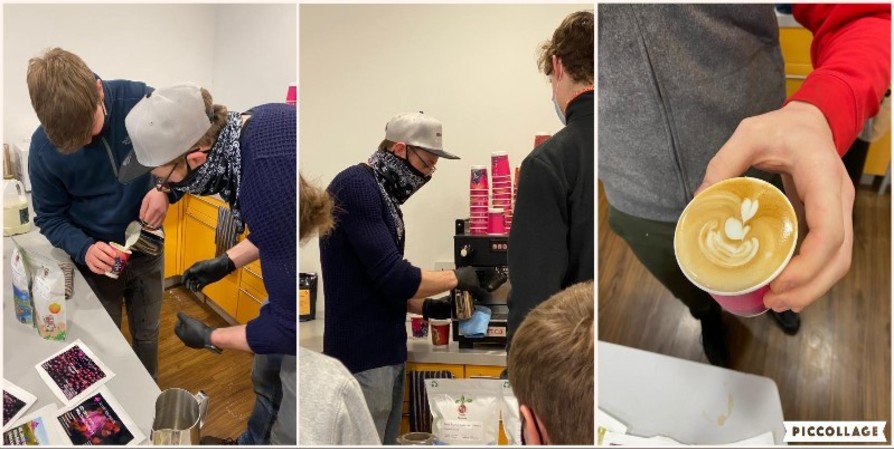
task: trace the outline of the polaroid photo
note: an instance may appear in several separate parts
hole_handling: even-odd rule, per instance
[[[56,421],[63,431],[71,445],[138,445],[146,438],[106,387],[101,387],[98,391],[71,407],[63,410],[56,414]]]
[[[17,421],[36,401],[36,396],[28,392],[3,378],[3,420],[2,429],[7,430],[9,426]]]
[[[25,445],[60,446],[70,444],[56,420],[57,406],[52,403],[15,422],[8,429],[3,432],[3,446],[21,446]]]
[[[66,405],[77,403],[89,396],[114,376],[113,372],[105,365],[99,359],[81,340],[77,340],[35,366],[40,376],[59,400]]]

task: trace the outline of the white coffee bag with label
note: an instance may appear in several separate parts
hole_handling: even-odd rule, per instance
[[[36,252],[28,253],[29,260],[32,270],[32,291],[34,307],[34,319],[37,324],[38,333],[43,339],[62,341],[66,340],[67,330],[65,292],[65,279],[64,274],[57,261],[49,256]]]
[[[521,445],[521,421],[520,417],[519,404],[517,399],[514,395],[512,388],[508,380],[503,380],[501,391],[501,415],[503,426],[503,430],[509,445]]]
[[[428,379],[425,385],[433,419],[432,430],[439,444],[469,445],[496,445],[498,440],[500,403],[501,391],[503,380],[497,379]]]

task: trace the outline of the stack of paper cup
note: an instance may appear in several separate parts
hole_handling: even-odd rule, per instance
[[[487,167],[483,165],[476,165],[471,167],[470,190],[470,222],[469,233],[473,235],[482,235],[487,233],[489,197],[489,188]]]
[[[491,191],[492,197],[492,207],[503,210],[507,229],[511,225],[512,207],[512,177],[507,152],[494,152],[491,157],[492,161],[492,187]]]
[[[520,167],[516,166],[514,170],[513,188],[512,195],[512,204],[513,210],[516,204],[517,196],[519,179]],[[510,227],[511,229],[512,217],[512,211],[511,209],[507,217],[507,233]]]

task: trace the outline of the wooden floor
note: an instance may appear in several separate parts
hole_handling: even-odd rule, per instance
[[[729,326],[733,369],[769,377],[778,385],[785,420],[834,420],[891,422],[891,219],[891,193],[880,196],[868,188],[862,187],[858,189],[855,207],[855,239],[850,273],[825,296],[803,310],[801,331],[795,336],[785,335],[768,316],[741,319],[725,313],[726,322]],[[635,257],[623,241],[610,230],[607,221],[607,206],[600,183],[599,194],[599,282],[598,333],[601,340],[686,359],[708,363],[701,348],[699,323],[690,316],[686,308],[656,281]],[[887,440],[892,441],[889,424],[885,429]]]
[[[159,386],[161,390],[177,387],[194,392],[204,389],[210,398],[208,415],[202,435],[237,438],[244,429],[254,403],[254,395],[251,383],[251,373],[252,355],[239,351],[224,351],[220,356],[205,350],[197,350],[186,347],[174,333],[177,312],[182,311],[213,326],[227,326],[226,322],[208,307],[200,303],[189,291],[181,286],[165,290],[161,319],[159,351]],[[125,317],[123,333],[129,339]]]

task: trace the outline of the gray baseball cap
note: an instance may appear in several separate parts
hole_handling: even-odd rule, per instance
[[[442,125],[440,121],[421,112],[416,112],[399,114],[391,119],[386,125],[386,132],[385,139],[394,142],[404,142],[408,145],[420,148],[437,156],[448,159],[460,159],[459,157],[444,150],[442,143]]]
[[[129,137],[133,144],[133,150],[125,159],[119,171],[119,181],[123,183],[129,182],[154,168],[165,164],[185,154],[207,132],[211,125],[211,120],[207,114],[199,86],[192,84],[179,84],[173,86],[157,89],[145,97],[132,108],[125,119],[125,123]]]

